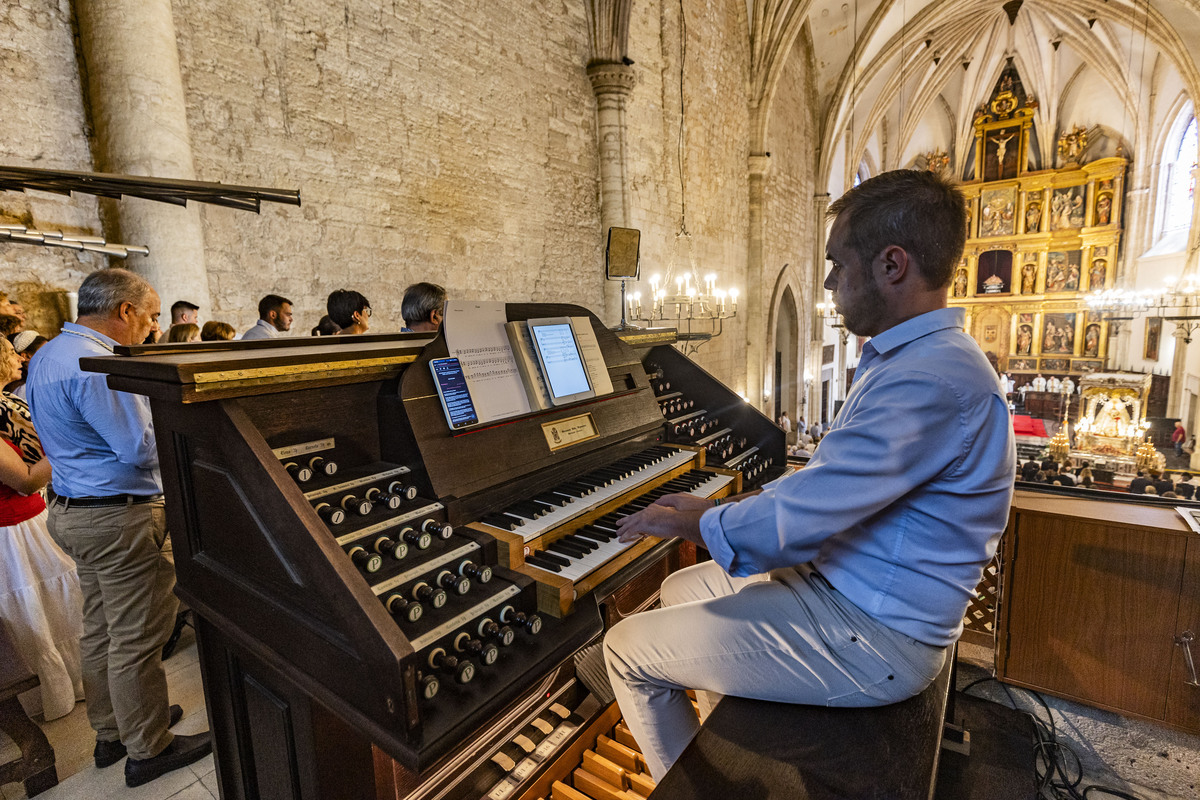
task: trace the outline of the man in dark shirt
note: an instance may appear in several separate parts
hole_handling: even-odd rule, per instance
[[[1170,474],[1164,474],[1160,476],[1151,472],[1151,477],[1155,479],[1154,482],[1157,494],[1161,496],[1169,492],[1175,492],[1175,484],[1170,478]]]
[[[1031,482],[1035,480],[1040,467],[1037,461],[1031,459],[1024,464],[1022,468],[1022,480]]]
[[[1154,484],[1154,481],[1146,477],[1144,472],[1139,471],[1134,479],[1129,483],[1128,492],[1135,494],[1144,494],[1146,487]]]

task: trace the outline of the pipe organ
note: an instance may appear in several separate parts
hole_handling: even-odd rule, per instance
[[[651,539],[624,545],[614,535],[621,518],[672,491],[720,498],[760,484],[786,469],[783,431],[651,332],[627,344],[578,306],[508,304],[509,321],[572,315],[590,319],[614,388],[610,394],[463,430],[451,430],[442,411],[427,362],[448,355],[444,337],[408,334],[120,348],[116,357],[84,360],[85,368],[108,373],[111,387],[150,396],[182,598],[195,610],[201,664],[223,798],[292,797],[634,797],[649,791],[615,708],[597,701],[577,677],[576,656],[622,616],[651,606],[664,575],[696,558],[689,545]],[[587,414],[596,435],[551,449],[546,425]]]

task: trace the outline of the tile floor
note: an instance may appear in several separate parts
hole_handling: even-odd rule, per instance
[[[136,789],[126,787],[124,781],[124,760],[105,769],[96,769],[92,759],[94,735],[88,723],[85,704],[80,701],[70,715],[41,725],[55,751],[59,785],[39,795],[37,800],[106,800],[111,797],[127,800],[212,800],[219,797],[212,755],[196,763],[167,774]],[[165,664],[171,701],[182,706],[185,715],[173,730],[181,734],[193,734],[209,729],[193,632],[186,628],[176,653]],[[19,800],[27,797],[20,783],[0,785],[0,800]],[[0,763],[19,755],[14,743],[4,736],[0,748]]]

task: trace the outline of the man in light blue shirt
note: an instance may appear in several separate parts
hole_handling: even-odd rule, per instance
[[[961,629],[965,609],[1005,525],[1012,493],[1015,449],[1004,391],[981,350],[963,331],[964,312],[947,308],[947,291],[965,241],[966,213],[962,192],[931,172],[895,171],[866,181],[833,204],[827,254],[832,266],[825,282],[849,331],[868,337],[852,389],[832,426],[806,468],[725,503],[675,494],[624,520],[619,534],[626,542],[644,535],[681,537],[708,548],[714,560],[677,573],[662,584],[662,609],[633,616],[614,627],[605,638],[606,659],[618,701],[656,779],[661,779],[699,727],[683,689],[700,689],[702,711],[712,704],[708,693],[831,706],[884,705],[917,694],[935,678]]]
[[[97,767],[108,767],[127,755],[125,783],[135,787],[195,761],[212,752],[209,733],[176,737],[168,729],[182,714],[182,708],[169,706],[161,653],[175,621],[174,566],[165,550],[167,534],[156,445],[147,398],[109,389],[104,375],[81,370],[80,358],[112,355],[116,346],[142,343],[160,313],[160,297],[144,279],[122,268],[93,272],[78,289],[78,322],[65,324],[61,333],[43,346],[31,361],[28,394],[33,421],[53,470],[47,525],[53,538],[76,563],[84,601],[84,632],[80,643],[84,688],[89,720],[97,735],[94,758]]]
[[[289,331],[293,321],[293,305],[290,300],[277,295],[272,294],[263,297],[260,301],[258,307],[260,317],[256,324],[243,333],[241,340],[252,340],[278,338],[281,332]]]

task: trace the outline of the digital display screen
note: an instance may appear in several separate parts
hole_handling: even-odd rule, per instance
[[[530,325],[530,330],[536,341],[545,371],[544,376],[554,399],[591,391],[591,385],[570,324],[562,324]]]
[[[476,424],[478,420],[461,364],[457,358],[432,359],[430,365],[446,417],[451,428],[456,429]]]

